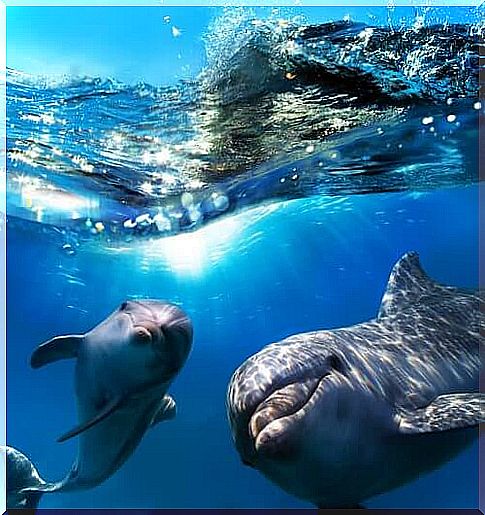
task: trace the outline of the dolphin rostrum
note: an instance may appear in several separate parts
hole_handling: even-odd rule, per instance
[[[287,492],[323,508],[353,507],[371,497],[409,482],[421,474],[435,469],[452,458],[478,435],[478,425],[485,421],[485,395],[478,392],[483,345],[480,341],[480,331],[485,327],[479,292],[440,285],[427,276],[421,267],[417,253],[408,253],[399,260],[392,270],[377,318],[351,327],[298,334],[266,347],[243,363],[235,372],[228,387],[227,400],[228,416],[235,445],[243,462],[255,468]]]
[[[79,446],[77,460],[64,480],[54,483],[45,482],[41,479],[34,484],[26,484],[16,492],[17,503],[29,503],[30,498],[38,498],[42,493],[85,489],[99,485],[114,473],[131,455],[149,427],[175,416],[175,401],[166,393],[168,388],[183,366],[191,349],[193,334],[192,324],[184,312],[174,305],[154,300],[126,301],[105,320],[86,334],[56,337],[39,346],[31,355],[31,366],[37,368],[61,359],[76,358],[75,386],[79,424],[58,439],[62,442],[79,434]],[[11,453],[6,455],[8,464],[16,455]],[[12,500],[15,492],[10,487]]]

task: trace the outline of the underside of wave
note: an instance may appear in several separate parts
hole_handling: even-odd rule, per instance
[[[127,86],[112,80],[63,78],[60,82],[28,80],[24,75],[9,69],[7,88],[7,214],[12,217],[75,232],[82,237],[119,239],[166,236],[194,230],[217,218],[263,204],[314,196],[340,196],[400,191],[420,191],[478,181],[478,120],[483,108],[478,100],[478,48],[482,27],[454,24],[397,30],[343,21],[310,26],[243,19],[233,26],[213,27],[207,40],[209,64],[198,79],[171,87]]]

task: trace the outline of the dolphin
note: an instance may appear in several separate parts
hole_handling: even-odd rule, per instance
[[[479,292],[441,285],[428,277],[421,267],[418,254],[411,252],[404,255],[394,266],[376,318],[350,327],[297,334],[267,346],[244,362],[233,374],[227,390],[227,409],[233,440],[243,463],[253,467],[290,494],[324,508],[356,508],[365,500],[411,481],[419,475],[437,468],[452,458],[477,437],[479,424],[485,420],[485,395],[478,392],[483,347],[479,332],[485,328]]]
[[[6,474],[7,478],[6,503],[8,509],[36,510],[42,494],[42,491],[35,491],[35,488],[44,486],[46,483],[40,476],[37,470],[30,460],[21,452],[11,447],[5,446],[0,446],[0,452],[4,457],[6,461]],[[24,489],[29,487],[34,489],[29,493],[19,493]]]
[[[131,455],[149,427],[175,416],[176,408],[175,401],[165,393],[183,366],[190,352],[193,336],[192,324],[184,312],[174,305],[154,300],[131,301],[123,302],[115,312],[86,334],[56,337],[40,345],[31,356],[31,367],[37,368],[61,359],[76,358],[75,386],[79,424],[59,438],[60,443],[79,434],[78,455],[70,471],[63,480],[53,483],[41,481],[18,489],[16,496],[29,498],[47,492],[63,492],[95,487],[111,476]]]

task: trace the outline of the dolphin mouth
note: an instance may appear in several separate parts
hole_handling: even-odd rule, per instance
[[[257,453],[273,457],[282,456],[290,450],[292,440],[291,436],[295,433],[291,431],[305,416],[318,399],[323,389],[323,381],[329,374],[325,374],[321,377],[311,377],[302,381],[295,381],[273,391],[263,400],[258,404],[249,420],[249,433],[252,439],[254,447]]]

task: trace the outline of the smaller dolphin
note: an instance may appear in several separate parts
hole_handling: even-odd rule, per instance
[[[483,349],[479,332],[485,328],[478,292],[440,285],[428,277],[422,269],[416,253],[408,253],[399,260],[392,271],[377,318],[351,327],[298,334],[266,347],[243,363],[235,372],[228,387],[227,402],[228,416],[235,445],[243,462],[257,469],[287,492],[323,508],[351,508],[371,497],[402,485],[450,460],[478,435],[477,425],[485,421],[485,395],[479,392],[480,354]]]
[[[6,504],[8,509],[13,509],[32,510],[36,509],[42,495],[42,491],[35,491],[38,487],[42,488],[46,483],[40,476],[38,472],[30,460],[21,452],[13,448],[6,446],[0,446],[0,454],[4,455],[6,462],[6,477],[7,475]],[[34,488],[29,492],[24,490],[27,488]]]
[[[55,483],[38,482],[33,484],[15,485],[16,493],[12,492],[10,498],[32,498],[46,492],[62,492],[95,487],[111,476],[131,455],[149,427],[175,416],[175,401],[166,394],[168,388],[183,366],[190,352],[193,336],[192,324],[184,312],[174,305],[154,300],[126,301],[105,320],[86,334],[56,337],[39,346],[31,356],[31,367],[37,368],[61,359],[76,358],[75,386],[79,424],[59,438],[60,443],[79,434],[79,447],[77,459],[65,479]]]

